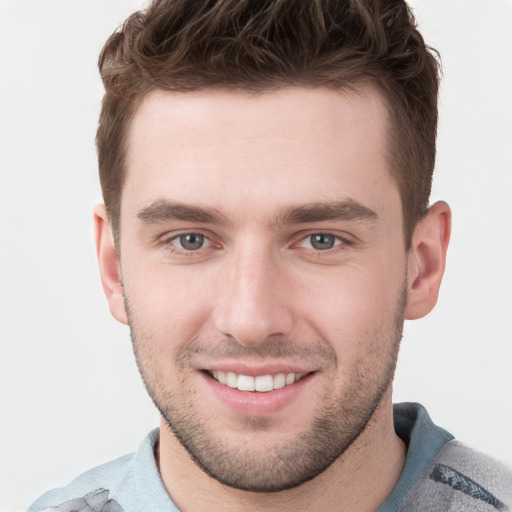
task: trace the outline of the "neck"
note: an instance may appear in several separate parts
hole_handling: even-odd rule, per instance
[[[262,512],[301,510],[306,512],[331,509],[343,512],[368,512],[377,510],[393,490],[399,478],[405,461],[406,446],[394,432],[391,396],[390,391],[382,402],[365,430],[346,452],[325,471],[310,481],[295,488],[275,493],[259,493],[237,490],[224,485],[210,477],[197,466],[174,436],[165,422],[161,422],[158,459],[159,468],[165,487],[174,502],[182,512],[227,512],[243,510]]]

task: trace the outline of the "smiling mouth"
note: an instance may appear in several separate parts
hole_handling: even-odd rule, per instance
[[[286,387],[298,381],[304,377],[307,373],[280,373],[273,375],[249,376],[228,371],[214,371],[209,373],[217,382],[228,387],[242,391],[264,392],[268,392]]]

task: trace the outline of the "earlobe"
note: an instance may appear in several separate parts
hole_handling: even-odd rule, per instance
[[[406,319],[416,319],[426,316],[436,305],[446,262],[446,256],[451,230],[451,212],[449,206],[444,202],[439,202],[431,206],[428,213],[417,226],[413,236],[412,245],[408,258],[408,298],[405,313]]]
[[[102,203],[95,207],[94,212],[95,241],[101,279],[104,292],[107,298],[112,315],[120,322],[127,324],[127,317],[124,299],[124,291],[122,281],[120,261],[118,251],[114,243],[109,224],[106,209]]]

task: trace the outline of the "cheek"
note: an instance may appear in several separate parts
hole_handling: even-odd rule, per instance
[[[359,345],[370,343],[374,340],[394,331],[397,308],[402,289],[404,276],[390,273],[386,275],[357,269],[345,269],[336,275],[310,283],[304,283],[302,287],[303,302],[301,307],[318,333],[327,340],[338,350],[343,350],[345,358],[351,350],[355,353],[363,348]]]
[[[178,344],[181,340],[190,339],[198,332],[208,316],[209,307],[207,297],[204,292],[205,282],[189,269],[185,270],[173,269],[165,265],[157,265],[151,269],[139,269],[135,268],[127,269],[124,285],[130,314],[131,322],[136,324],[138,334],[146,337],[150,336],[156,345],[167,344],[169,339]]]

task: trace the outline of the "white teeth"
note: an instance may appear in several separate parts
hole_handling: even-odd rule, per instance
[[[255,390],[261,392],[266,392],[271,391],[274,389],[273,384],[273,379],[271,375],[267,375],[263,376],[259,376],[254,379],[255,381]]]
[[[237,388],[238,386],[238,382],[237,384],[238,379],[237,375],[233,372],[226,372],[226,385],[233,388]]]
[[[302,373],[281,373],[274,375],[264,375],[255,377],[244,375],[239,375],[230,371],[226,372],[222,371],[212,371],[213,378],[222,384],[232,388],[236,388],[241,391],[247,391],[268,392],[276,389],[280,389],[301,379],[306,374]]]
[[[242,391],[254,391],[255,389],[255,378],[250,376],[240,375],[238,377],[237,388]]]
[[[283,373],[281,373],[274,376],[274,389],[279,389],[283,388],[286,384],[286,375]]]

